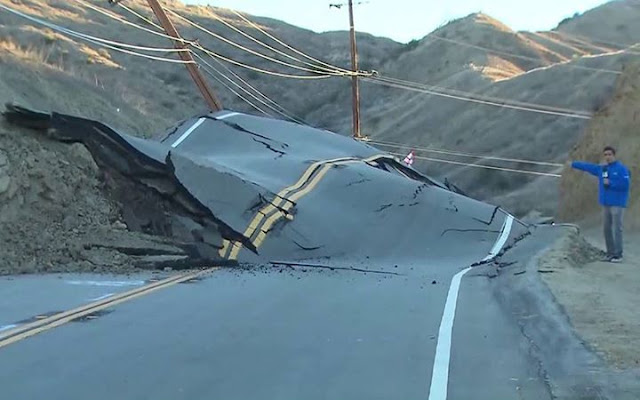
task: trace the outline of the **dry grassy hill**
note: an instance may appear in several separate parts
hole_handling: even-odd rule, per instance
[[[406,44],[362,34],[357,36],[362,69],[374,69],[384,75],[508,99],[586,111],[598,111],[610,98],[618,75],[593,69],[618,70],[639,56],[633,52],[608,54],[640,39],[640,31],[633,22],[640,17],[638,1],[616,1],[564,22],[552,32],[516,32],[485,14],[475,14],[449,23],[422,39]],[[154,135],[179,120],[204,110],[204,106],[182,65],[148,61],[66,37],[0,10],[0,102],[14,101],[27,106],[96,118],[122,130],[144,136]],[[537,114],[469,103],[365,83],[362,87],[363,130],[370,137],[413,145],[432,146],[487,155],[561,162],[582,134],[586,120]],[[296,115],[313,125],[344,133],[350,130],[350,101],[349,80],[340,78],[312,82],[273,77],[233,67],[234,71]],[[557,179],[420,161],[415,166],[428,173],[448,178],[472,195],[502,204],[521,215],[533,208],[553,214],[557,203]],[[117,22],[91,10],[75,0],[0,0],[1,4],[74,30],[108,39],[148,46],[169,47],[168,41]],[[253,18],[257,23],[290,44],[318,58],[343,67],[348,67],[348,35],[344,32],[315,33],[271,19]],[[182,5],[179,1],[164,1],[172,9],[228,39],[276,56],[215,20],[221,18],[254,35],[261,35],[227,10]],[[200,44],[239,61],[262,68],[291,73],[300,72],[257,58],[180,22],[175,22],[185,38],[198,38]],[[212,78],[211,82],[228,108],[246,111],[252,110]],[[127,0],[127,4],[145,15],[152,15],[142,0]],[[144,22],[116,8],[109,9],[136,23]],[[90,0],[91,4],[107,7],[106,0]],[[513,168],[525,168],[529,165],[493,164]],[[605,23],[594,23],[604,17]]]
[[[640,110],[640,64],[625,69],[625,73],[619,81],[614,95],[609,105],[595,116],[570,154],[571,159],[586,160],[599,163],[602,150],[606,145],[612,145],[618,149],[618,158],[630,168],[632,179],[632,187],[634,194],[640,185],[640,142],[639,138]],[[567,220],[579,221],[589,217],[599,212],[599,208],[597,200],[597,184],[590,176],[574,171],[567,171],[561,185],[560,210],[560,216]],[[636,195],[631,195],[627,217],[630,227],[636,229],[640,228],[640,198]]]

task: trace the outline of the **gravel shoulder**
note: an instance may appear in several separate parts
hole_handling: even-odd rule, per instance
[[[562,238],[540,259],[539,270],[543,280],[551,290],[556,299],[565,310],[573,326],[578,334],[589,346],[612,366],[618,369],[633,370],[640,369],[640,289],[640,249],[636,248],[640,236],[638,232],[627,234],[624,264],[614,264],[600,261],[602,257],[600,250],[602,246],[597,228],[590,228],[585,231],[583,235],[571,234]]]

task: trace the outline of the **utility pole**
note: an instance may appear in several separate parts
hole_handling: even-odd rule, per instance
[[[358,63],[355,31],[353,11],[353,0],[349,0],[348,3],[349,12],[350,30],[351,52],[351,66],[354,73],[352,77],[352,91],[353,113],[352,117],[353,121],[352,133],[354,138],[360,138],[362,137],[360,129],[360,104],[359,83],[357,74],[358,70]]]
[[[334,7],[340,10],[344,5],[348,5],[350,29],[350,35],[351,69],[354,73],[352,77],[352,119],[353,123],[352,128],[352,134],[354,138],[362,138],[360,126],[360,99],[358,74],[358,62],[353,8],[353,0],[349,0],[347,4],[339,3],[332,3],[328,6],[331,8]],[[361,4],[368,3],[368,1],[359,1],[355,4]]]
[[[222,105],[208,85],[205,79],[198,69],[190,52],[187,51],[177,52],[182,60],[188,62],[185,65],[194,82],[200,91],[210,109],[214,111],[222,110]],[[158,0],[147,0],[155,15],[167,34],[175,38],[173,46],[177,49],[185,49],[186,47],[182,41],[180,36],[175,27],[165,12]],[[124,0],[109,0],[110,3],[116,4]]]

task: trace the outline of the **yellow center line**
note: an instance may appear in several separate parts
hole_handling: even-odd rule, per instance
[[[37,334],[62,325],[74,320],[113,306],[173,285],[193,279],[205,273],[218,269],[215,267],[204,270],[177,275],[118,295],[110,298],[92,303],[58,314],[52,316],[11,330],[0,335],[0,348]]]
[[[295,193],[289,198],[289,202],[282,207],[286,211],[293,207],[293,203],[306,194],[313,190],[326,174],[332,167],[332,164],[324,164],[320,170],[303,189]],[[266,234],[274,223],[281,218],[281,217],[285,213],[279,210],[269,217],[263,224],[260,230]],[[266,235],[259,235],[255,242],[254,240],[254,245],[257,249],[261,245]],[[241,246],[233,247],[233,250],[230,255],[232,259],[236,259],[241,248]]]
[[[323,165],[330,164],[336,162],[353,161],[349,158],[338,158],[336,159],[319,161],[314,163],[309,167],[305,171],[295,184],[285,188],[279,192],[274,200],[274,202],[267,205],[258,212],[245,231],[244,236],[250,238],[257,229],[260,224],[266,217],[271,212],[285,206],[285,204],[290,203],[290,199],[287,199],[287,195],[301,188],[308,180],[315,171],[318,168]]]
[[[256,248],[260,247],[266,237],[266,234],[280,217],[286,217],[288,212],[297,200],[309,193],[316,187],[332,166],[361,162],[367,163],[391,157],[378,154],[365,159],[361,159],[350,157],[339,158],[315,162],[306,170],[296,183],[280,191],[273,203],[268,204],[259,211],[251,221],[244,232],[244,236],[250,239],[257,232],[259,233],[253,243]],[[231,242],[226,239],[223,242],[223,246],[219,253],[223,258],[228,259],[235,260],[243,246],[241,242]],[[311,178],[317,168],[321,168],[317,174]],[[295,193],[290,197],[286,197],[292,193]],[[272,211],[277,211],[269,216]]]

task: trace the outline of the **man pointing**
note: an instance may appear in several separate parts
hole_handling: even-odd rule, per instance
[[[599,181],[599,201],[604,210],[604,233],[608,260],[612,262],[621,262],[623,254],[623,214],[628,202],[630,186],[630,174],[628,168],[620,162],[616,160],[616,151],[612,146],[606,146],[603,151],[603,157],[604,161],[601,165],[585,162],[573,161],[570,166],[575,169],[587,172],[597,177]]]

